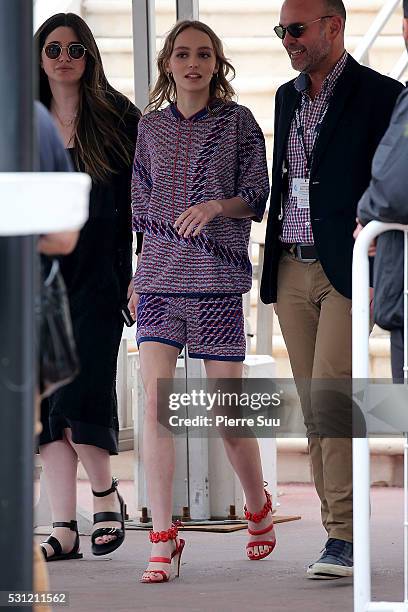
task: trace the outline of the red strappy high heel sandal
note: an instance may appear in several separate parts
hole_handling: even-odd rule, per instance
[[[151,543],[166,542],[170,540],[174,540],[176,546],[169,559],[168,557],[154,556],[150,557],[149,562],[169,564],[169,571],[161,569],[146,569],[140,582],[145,583],[156,583],[167,582],[179,576],[180,572],[181,555],[185,545],[185,541],[182,539],[177,540],[178,532],[178,528],[182,524],[179,522],[172,524],[172,527],[165,531],[156,532],[150,531],[149,535]],[[161,575],[163,579],[155,579],[155,574]]]
[[[247,555],[250,560],[261,560],[268,556],[273,550],[276,544],[276,540],[273,521],[267,528],[260,530],[252,530],[248,528],[249,535],[263,535],[269,533],[271,533],[270,539],[254,541],[249,542],[246,547]],[[245,518],[249,521],[257,523],[261,522],[268,514],[270,511],[272,514],[272,506],[271,497],[268,491],[265,488],[266,501],[262,509],[259,513],[252,513],[248,511],[246,505],[244,507]]]

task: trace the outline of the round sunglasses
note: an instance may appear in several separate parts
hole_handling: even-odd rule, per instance
[[[57,42],[53,42],[44,47],[44,51],[47,57],[52,60],[56,60],[61,56],[63,49],[67,49],[68,55],[71,59],[75,60],[79,60],[83,58],[87,50],[81,43],[71,43],[66,46],[64,46]]]
[[[292,23],[285,27],[280,25],[274,27],[274,31],[279,38],[283,40],[285,37],[287,32],[294,38],[300,38],[304,32],[308,25],[312,24],[327,18],[331,18],[333,16],[329,15],[327,16],[323,16],[319,18],[312,21],[301,24],[302,23]]]

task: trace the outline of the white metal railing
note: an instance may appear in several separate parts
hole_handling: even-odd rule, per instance
[[[401,4],[401,0],[387,0],[379,12],[365,35],[357,46],[353,54],[353,56],[357,61],[366,65],[369,65],[368,57],[368,53],[373,44],[386,25],[398,6]]]
[[[353,443],[353,516],[354,548],[354,612],[408,612],[408,444],[406,438],[404,448],[404,602],[371,602],[370,534],[370,482],[369,443],[368,438],[354,438]],[[404,379],[408,381],[408,344],[407,340],[408,328],[408,225],[388,224],[373,220],[362,231],[355,242],[353,262],[353,318],[352,323],[353,379],[368,379],[369,375],[369,274],[368,251],[369,245],[375,237],[388,230],[403,230],[405,234],[404,249],[405,253],[404,266]]]
[[[404,50],[399,59],[391,71],[390,70],[389,76],[395,79],[400,80],[405,71],[408,66],[408,55],[407,51]]]

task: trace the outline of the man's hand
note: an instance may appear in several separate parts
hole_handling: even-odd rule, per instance
[[[369,287],[369,302],[370,318],[373,322],[374,314],[374,289],[373,287]]]
[[[357,224],[353,234],[354,239],[356,240],[361,231],[362,231],[363,227],[360,222],[358,218],[356,218],[356,222]],[[368,256],[370,257],[374,257],[376,253],[376,239],[374,239],[370,245],[368,252]]]
[[[205,225],[209,223],[214,218],[222,213],[222,204],[217,200],[210,200],[190,207],[179,216],[175,222],[174,227],[178,229],[178,233],[185,238],[191,235],[194,237],[198,235]]]

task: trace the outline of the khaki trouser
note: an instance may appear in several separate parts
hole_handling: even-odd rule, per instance
[[[337,292],[329,282],[319,262],[304,263],[284,252],[279,263],[277,312],[301,402],[307,433],[315,486],[321,502],[322,521],[329,537],[352,542],[352,457],[351,410],[351,301]],[[312,379],[331,379],[341,383],[343,394],[317,392],[320,383]]]

